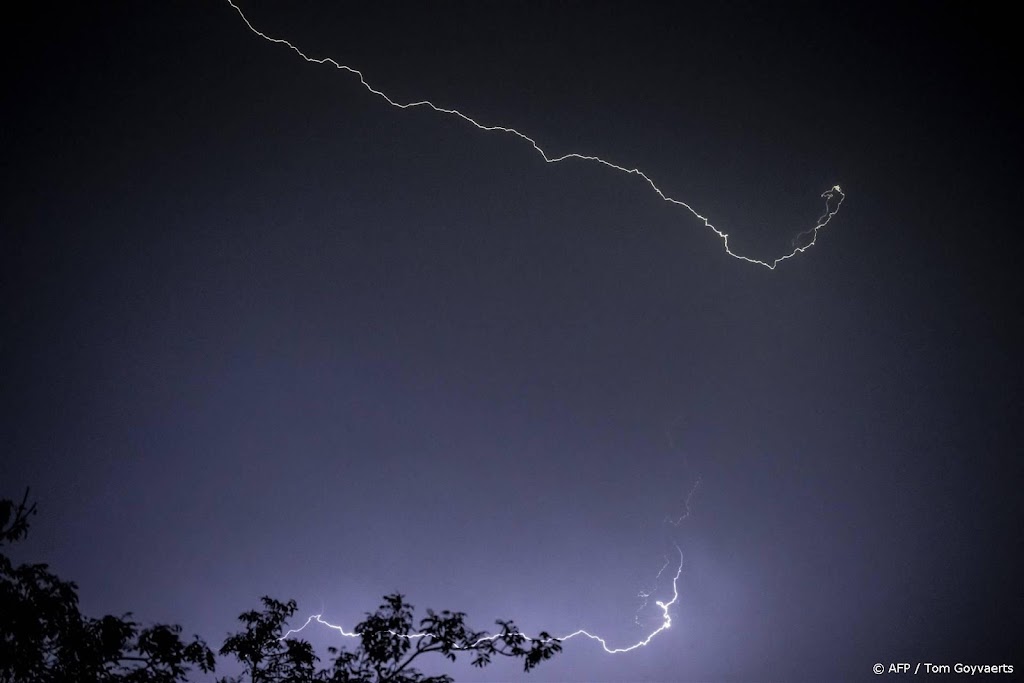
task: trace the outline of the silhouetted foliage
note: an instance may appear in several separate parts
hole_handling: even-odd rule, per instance
[[[85,617],[79,613],[76,584],[58,579],[44,564],[14,566],[6,554],[0,553],[0,680],[4,683],[44,683],[70,681],[95,681],[105,683],[170,683],[183,681],[193,665],[206,673],[214,670],[214,655],[198,637],[188,643],[181,641],[181,626],[158,625],[142,629],[128,614],[121,617],[108,615],[98,619]],[[27,491],[20,505],[8,500],[0,500],[0,545],[24,539],[28,531],[28,518],[35,513],[35,504],[29,506]]]
[[[28,528],[28,518],[36,513],[36,504],[28,505],[29,489],[26,490],[21,503],[16,506],[13,501],[5,499],[0,500],[0,545],[20,540],[27,536]]]
[[[469,653],[472,666],[484,668],[495,655],[522,658],[527,672],[562,650],[560,642],[543,631],[535,638],[528,638],[510,621],[497,620],[500,631],[494,635],[466,628],[464,612],[443,611],[439,614],[427,609],[427,616],[420,620],[418,628],[414,628],[412,606],[405,602],[401,594],[386,595],[383,604],[356,627],[361,646],[353,652],[330,648],[331,654],[335,655],[334,666],[326,680],[336,683],[372,682],[379,683],[451,683],[453,679],[446,675],[427,677],[409,665],[422,654],[437,653],[454,662],[458,653]]]
[[[143,628],[127,614],[93,619],[80,614],[76,583],[61,580],[43,564],[14,566],[7,556],[0,552],[0,683],[62,683],[66,681],[108,683],[182,683],[192,668],[208,673],[215,671],[215,655],[199,637],[183,642],[180,626],[160,624]],[[219,655],[235,657],[243,666],[243,675],[218,679],[222,683],[452,683],[450,675],[427,676],[410,665],[424,654],[437,653],[454,662],[458,654],[467,653],[473,666],[484,667],[497,655],[522,659],[527,672],[562,650],[560,642],[542,631],[536,639],[524,636],[511,621],[496,621],[500,629],[495,635],[466,628],[464,612],[428,611],[414,628],[413,609],[400,594],[385,595],[383,604],[356,626],[359,646],[352,651],[331,647],[332,665],[317,671],[318,659],[308,641],[285,637],[287,622],[298,611],[295,601],[281,602],[268,597],[262,598],[263,611],[249,611],[238,616],[245,629],[226,638]],[[28,490],[20,503],[0,499],[0,547],[26,538],[35,506],[28,503]]]
[[[465,613],[427,610],[427,615],[414,628],[413,609],[400,594],[386,595],[383,604],[356,626],[360,646],[352,652],[332,647],[333,665],[314,674],[313,667],[317,659],[307,641],[289,638],[282,640],[288,618],[295,613],[295,602],[283,603],[264,596],[264,612],[245,612],[239,619],[247,626],[244,632],[229,636],[220,652],[235,655],[245,666],[248,677],[221,680],[225,683],[241,683],[247,679],[257,683],[297,683],[301,681],[322,681],[330,683],[450,683],[454,680],[448,675],[427,676],[409,665],[423,654],[437,653],[454,662],[459,653],[470,654],[472,666],[484,667],[497,655],[524,659],[524,670],[529,671],[561,650],[560,642],[543,632],[536,638],[529,638],[520,633],[512,621],[497,621],[501,631],[494,635],[466,628]]]
[[[298,610],[294,599],[285,604],[266,596],[261,599],[264,606],[263,612],[251,611],[239,615],[239,620],[246,626],[245,631],[228,637],[219,651],[220,655],[234,655],[243,665],[247,675],[220,679],[220,683],[242,683],[247,680],[253,683],[298,683],[314,680],[316,657],[309,643],[298,639],[281,640],[287,620]]]

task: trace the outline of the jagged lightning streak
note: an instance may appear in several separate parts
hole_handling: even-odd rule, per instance
[[[655,604],[661,610],[662,620],[661,624],[642,639],[630,645],[621,647],[611,647],[606,639],[591,633],[584,629],[579,629],[564,636],[558,636],[553,639],[563,642],[582,636],[599,643],[604,651],[610,654],[626,653],[648,645],[658,635],[672,626],[671,608],[678,602],[679,597],[678,582],[681,576],[684,562],[682,550],[676,545],[676,549],[679,555],[679,562],[672,583],[672,597],[669,601],[656,600]],[[361,635],[356,631],[348,632],[341,626],[333,624],[323,619],[321,614],[310,616],[302,626],[288,631],[279,639],[283,640],[301,632],[314,622],[336,631],[346,638],[356,638]],[[402,634],[391,631],[392,635],[403,637],[411,640],[426,637],[429,633],[421,632]],[[494,639],[499,636],[493,635],[480,638],[475,644]],[[669,564],[667,563],[658,574],[659,578]]]
[[[827,225],[839,210],[845,196],[838,184],[819,195],[826,201],[824,210],[813,227],[800,232],[791,242],[792,251],[769,262],[742,255],[732,251],[729,245],[729,235],[716,227],[706,218],[685,202],[671,197],[664,193],[647,174],[637,168],[627,168],[596,156],[577,153],[570,153],[559,156],[550,156],[534,139],[511,127],[483,124],[458,110],[442,107],[426,100],[403,103],[395,101],[385,93],[371,86],[361,71],[328,57],[319,58],[311,57],[287,40],[270,36],[255,28],[234,0],[227,0],[254,34],[270,42],[288,47],[307,62],[331,66],[355,75],[366,90],[384,100],[391,106],[402,109],[425,107],[439,113],[457,117],[481,130],[489,132],[500,132],[513,135],[530,144],[546,163],[555,163],[572,159],[596,163],[623,173],[641,177],[662,200],[684,208],[711,230],[721,239],[726,253],[734,258],[774,270],[780,263],[806,251],[815,244],[819,231]],[[797,245],[807,234],[811,238],[806,244]]]

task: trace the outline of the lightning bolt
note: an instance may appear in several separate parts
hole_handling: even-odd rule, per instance
[[[226,1],[235,10],[252,33],[269,42],[287,47],[308,63],[328,65],[357,77],[361,85],[370,93],[384,100],[388,105],[400,109],[426,108],[438,113],[458,118],[482,131],[504,133],[515,137],[528,144],[548,163],[576,160],[598,164],[623,174],[636,176],[643,180],[660,199],[685,209],[719,237],[726,253],[733,258],[773,270],[782,262],[806,251],[816,244],[819,231],[827,225],[838,212],[845,196],[838,183],[820,194],[824,201],[824,210],[813,226],[798,233],[791,242],[792,251],[771,261],[764,261],[734,252],[729,246],[729,235],[718,228],[686,202],[669,196],[642,170],[617,164],[594,155],[575,153],[552,156],[541,147],[535,139],[512,127],[482,123],[458,110],[437,105],[427,100],[399,102],[372,86],[361,71],[328,57],[311,57],[287,40],[271,36],[257,29],[249,20],[234,0]],[[679,556],[679,562],[672,580],[672,596],[668,601],[656,600],[655,605],[660,609],[662,618],[660,625],[640,640],[628,646],[612,647],[606,639],[582,629],[557,638],[562,642],[581,637],[596,641],[606,653],[613,654],[626,653],[646,646],[657,636],[672,626],[671,608],[679,601],[678,582],[681,576],[684,562],[682,550],[676,545]],[[309,617],[301,627],[290,630],[282,636],[283,640],[301,632],[314,623],[331,629],[348,638],[357,638],[360,634],[325,620],[321,613]],[[676,527],[690,515],[690,500],[700,483],[699,478],[686,496],[683,514],[675,519],[665,519]],[[430,633],[414,633],[402,634],[390,632],[394,635],[410,639],[424,638]],[[639,595],[644,601],[641,611],[655,591],[642,590]],[[667,560],[655,578],[655,584],[670,564]],[[494,639],[498,636],[486,636],[476,643]]]
[[[597,156],[577,153],[570,153],[559,156],[550,156],[534,139],[514,128],[505,126],[484,124],[457,110],[439,106],[427,100],[401,103],[371,85],[360,70],[341,63],[329,57],[318,58],[309,56],[289,41],[271,36],[257,29],[248,19],[234,0],[227,0],[228,4],[237,11],[242,20],[253,33],[269,42],[285,46],[310,63],[333,66],[337,69],[355,75],[366,90],[382,99],[390,105],[399,109],[428,108],[438,113],[456,117],[485,132],[499,132],[515,136],[527,143],[548,163],[556,163],[573,159],[599,164],[624,174],[638,176],[664,201],[684,208],[719,237],[727,254],[737,259],[773,270],[782,262],[806,251],[816,243],[818,232],[827,225],[839,210],[845,196],[838,184],[831,187],[819,196],[825,200],[824,211],[817,220],[814,226],[800,232],[791,242],[792,251],[770,262],[742,255],[731,250],[729,243],[729,235],[713,225],[708,218],[702,215],[685,202],[669,196],[658,187],[646,173],[637,168],[630,168],[613,163]],[[805,244],[799,245],[807,235],[811,237]]]
[[[563,642],[579,637],[584,637],[597,642],[607,654],[617,654],[626,653],[648,645],[658,635],[672,626],[671,607],[679,601],[678,582],[682,573],[684,558],[681,549],[675,545],[680,559],[672,581],[672,597],[669,601],[656,600],[655,604],[661,610],[662,618],[661,624],[642,639],[628,646],[611,647],[606,639],[582,629],[553,639]],[[342,626],[331,623],[324,619],[320,613],[309,617],[303,625],[295,629],[291,629],[281,636],[282,641],[301,632],[312,624],[316,623],[333,630],[348,638],[356,638],[360,636],[359,632],[345,630]],[[431,633],[423,632],[402,634],[394,631],[388,631],[393,635],[413,640],[427,636]],[[484,636],[473,644],[477,644],[494,639],[498,636]],[[659,578],[669,564],[667,562],[658,573]],[[651,593],[647,593],[644,598],[649,597]]]

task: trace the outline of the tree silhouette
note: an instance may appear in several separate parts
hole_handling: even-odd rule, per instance
[[[361,646],[353,652],[328,648],[335,657],[333,668],[325,680],[335,683],[373,682],[378,683],[452,683],[453,679],[447,675],[428,677],[408,665],[423,654],[437,653],[454,662],[458,653],[470,653],[472,666],[481,668],[489,664],[495,655],[523,659],[526,673],[561,651],[561,642],[542,631],[537,638],[528,638],[510,621],[498,620],[499,632],[493,636],[484,631],[473,631],[465,626],[465,613],[444,611],[439,614],[429,609],[417,628],[413,629],[413,607],[405,602],[401,593],[384,596],[384,603],[356,627]]]
[[[76,583],[61,580],[43,564],[15,566],[5,554],[0,553],[0,683],[44,683],[70,681],[95,681],[105,683],[172,683],[184,681],[189,670],[194,666],[205,672],[214,671],[214,655],[199,637],[186,644],[180,637],[181,627],[161,624],[142,629],[128,614],[118,617],[108,615],[98,619],[84,617],[79,611]],[[28,490],[20,503],[0,499],[0,546],[21,540],[27,536],[30,518],[37,508],[28,504]]]
[[[315,664],[318,660],[308,642],[296,639],[281,639],[286,621],[298,610],[294,600],[283,603],[268,597],[262,597],[264,610],[244,612],[238,619],[246,626],[245,631],[228,636],[219,652],[222,655],[234,655],[243,665],[246,676],[220,678],[218,683],[242,683],[247,680],[253,683],[298,683],[315,680]]]
[[[352,652],[332,647],[328,649],[333,658],[333,665],[314,674],[313,669],[317,659],[307,641],[283,637],[288,620],[296,611],[295,602],[283,603],[268,597],[263,597],[264,611],[243,613],[238,619],[246,625],[245,631],[229,636],[219,653],[235,655],[245,668],[246,676],[221,679],[221,683],[296,683],[316,680],[331,683],[453,683],[449,675],[427,676],[409,665],[423,654],[437,653],[454,662],[460,652],[470,654],[472,666],[485,667],[495,655],[522,658],[527,672],[562,650],[560,642],[542,631],[537,638],[528,638],[510,621],[497,621],[501,631],[494,635],[466,628],[464,613],[445,611],[437,613],[430,609],[414,629],[413,608],[400,593],[384,596],[384,603],[356,627],[360,646]]]
[[[215,671],[215,655],[198,636],[187,642],[181,638],[181,626],[160,624],[144,628],[129,614],[90,619],[79,612],[77,584],[57,578],[45,564],[15,565],[0,551],[0,683],[62,683],[69,681],[108,683],[184,683],[193,667],[207,674]],[[412,606],[398,593],[384,596],[384,603],[355,627],[360,645],[352,651],[331,647],[332,665],[317,671],[318,658],[307,641],[284,637],[288,620],[297,612],[296,602],[262,598],[263,611],[249,611],[238,616],[245,629],[226,638],[219,655],[235,657],[242,665],[243,675],[218,679],[221,683],[453,683],[450,675],[427,676],[410,665],[423,655],[438,653],[452,662],[464,652],[474,667],[486,667],[496,655],[521,659],[527,672],[561,651],[561,642],[542,631],[536,639],[523,635],[511,621],[496,621],[500,629],[495,635],[467,628],[464,612],[428,611],[415,627]],[[26,492],[20,503],[0,498],[0,548],[26,538],[30,519],[36,511]]]

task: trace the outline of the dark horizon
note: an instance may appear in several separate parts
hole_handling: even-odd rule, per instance
[[[424,5],[239,2],[254,28],[355,68],[396,102],[426,100],[529,135],[551,155],[586,154],[636,169],[726,233],[733,252],[768,262],[790,252],[829,205],[819,194],[839,184],[845,200],[810,249],[769,269],[729,256],[718,236],[686,209],[662,201],[641,178],[582,160],[547,163],[525,141],[425,109],[394,109],[347,74],[255,36],[227,1],[28,9],[11,24],[6,84],[2,285],[0,498],[18,498],[27,485],[41,509],[14,559],[45,562],[78,585],[86,614],[133,612],[141,622],[177,622],[215,646],[262,594],[298,601],[300,610],[351,627],[388,592],[403,592],[417,608],[465,610],[477,629],[511,618],[527,632],[596,632],[615,647],[636,643],[662,623],[655,601],[669,598],[676,545],[685,556],[671,627],[634,653],[610,655],[582,637],[527,676],[516,663],[445,669],[461,681],[872,680],[875,662],[1014,664],[1021,629],[1020,288],[1014,261],[1021,133],[1010,19],[988,8],[951,5],[636,7],[602,3]],[[328,629],[304,631],[319,648],[335,642]]]

